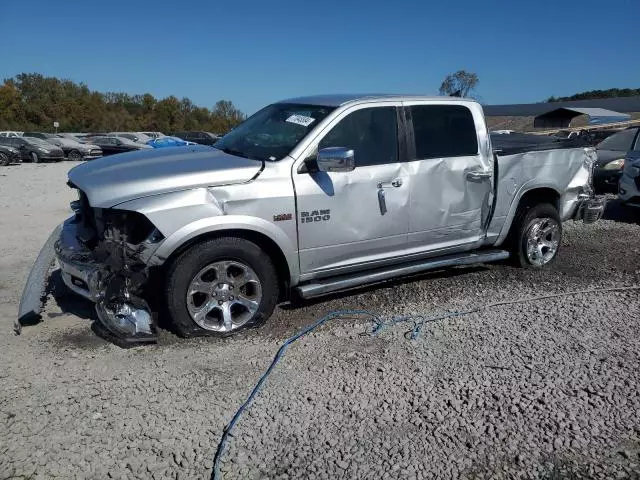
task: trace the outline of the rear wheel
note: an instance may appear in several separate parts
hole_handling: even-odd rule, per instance
[[[31,152],[30,156],[33,163],[39,163],[40,161],[38,154],[35,152]]]
[[[279,290],[276,270],[271,260],[259,246],[243,238],[223,237],[202,242],[192,247],[177,258],[169,269],[166,286],[166,299],[172,325],[180,335],[187,336],[203,335],[226,336],[248,327],[264,323],[271,315],[277,302]]]
[[[4,153],[0,152],[0,166],[6,166],[10,164],[10,160],[8,156]]]
[[[529,207],[525,207],[519,212],[512,242],[512,247],[515,261],[523,268],[542,268],[552,263],[555,259],[559,250],[562,236],[562,224],[556,208],[552,204],[544,203]]]
[[[83,158],[82,154],[77,150],[72,150],[68,155],[68,160],[73,161],[81,161]]]

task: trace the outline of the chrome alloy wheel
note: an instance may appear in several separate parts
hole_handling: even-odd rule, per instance
[[[533,220],[526,234],[526,253],[528,261],[533,265],[538,266],[543,266],[552,260],[556,254],[559,246],[560,238],[560,226],[557,221],[551,218],[537,218]]]
[[[228,332],[240,328],[250,320],[258,310],[262,297],[262,289],[260,281],[255,272],[245,264],[235,261],[218,261],[206,266],[195,275],[188,288],[186,301],[189,313],[195,323],[204,329],[219,332]]]

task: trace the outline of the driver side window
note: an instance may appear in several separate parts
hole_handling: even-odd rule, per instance
[[[318,149],[333,147],[342,147],[354,150],[356,167],[387,164],[398,162],[398,140],[396,107],[375,107],[361,109],[349,114],[338,123],[319,143]]]

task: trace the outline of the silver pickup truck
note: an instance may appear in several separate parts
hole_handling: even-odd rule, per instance
[[[480,104],[461,98],[384,95],[312,96],[284,101],[263,108],[212,146],[190,146],[121,154],[77,166],[69,172],[69,186],[78,190],[78,200],[71,205],[76,214],[63,224],[54,248],[64,281],[70,290],[95,302],[100,322],[119,338],[134,342],[155,340],[157,316],[165,317],[179,335],[227,335],[268,320],[277,303],[299,296],[305,299],[430,269],[511,259],[522,267],[543,268],[557,256],[564,220],[596,221],[602,213],[604,202],[593,197],[591,182],[595,153],[591,148],[569,148],[522,142],[498,148],[488,131]]]

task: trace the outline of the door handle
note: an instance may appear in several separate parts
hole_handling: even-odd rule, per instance
[[[385,195],[384,189],[380,186],[378,189],[378,197],[379,207],[381,215],[385,215],[387,212],[386,200]]]
[[[466,178],[468,181],[475,182],[481,182],[485,180],[489,179],[493,176],[492,172],[478,171],[470,171],[466,173]]]
[[[396,188],[401,187],[403,184],[403,180],[400,178],[396,178],[389,182],[380,182],[377,184],[377,188],[381,189],[385,187],[392,186]]]

